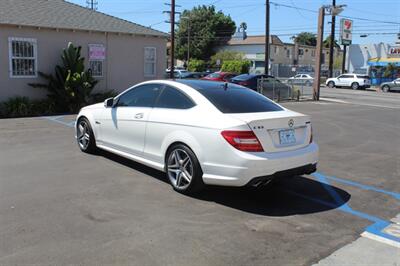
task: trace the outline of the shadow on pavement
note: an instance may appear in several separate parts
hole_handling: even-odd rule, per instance
[[[199,200],[217,203],[231,208],[254,214],[269,216],[287,216],[299,214],[306,214],[322,212],[337,208],[349,201],[351,195],[342,189],[333,186],[329,186],[342,198],[342,203],[335,202],[320,182],[305,176],[296,176],[276,180],[270,185],[260,188],[251,188],[245,187],[241,188],[209,186],[199,194],[188,196]],[[111,160],[157,179],[163,182],[168,183],[165,173],[105,151],[101,151],[97,154]],[[320,203],[321,201],[328,204]]]

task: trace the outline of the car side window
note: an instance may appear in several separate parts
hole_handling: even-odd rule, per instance
[[[160,95],[155,106],[155,107],[160,108],[181,109],[187,109],[191,108],[195,105],[191,99],[183,93],[176,89],[170,86],[165,86]]]
[[[153,107],[156,100],[159,94],[161,89],[161,85],[157,84],[145,84],[132,89],[123,94],[118,98],[117,107]]]

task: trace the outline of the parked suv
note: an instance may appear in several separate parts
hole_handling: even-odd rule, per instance
[[[355,90],[369,88],[370,86],[370,80],[369,76],[365,75],[357,74],[344,74],[335,78],[331,78],[327,79],[326,84],[329,88],[331,88],[338,87],[336,88],[345,87],[349,87]]]

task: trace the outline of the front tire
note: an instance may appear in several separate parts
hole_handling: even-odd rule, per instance
[[[166,170],[167,176],[173,189],[181,193],[186,194],[192,194],[197,192],[201,190],[205,187],[202,177],[203,173],[199,162],[197,158],[191,149],[187,146],[183,144],[176,144],[169,149],[167,153],[166,160]]]
[[[328,87],[330,88],[334,88],[335,87],[335,83],[333,81],[329,81],[331,82],[328,82]]]
[[[77,134],[77,142],[80,149],[82,151],[86,153],[95,153],[97,149],[96,144],[95,138],[90,123],[87,118],[82,117],[78,121],[76,130]]]
[[[382,88],[382,91],[385,92],[389,92],[390,91],[390,87],[386,85],[385,84]]]
[[[359,84],[356,82],[355,82],[351,84],[351,88],[354,90],[358,90],[359,88]]]

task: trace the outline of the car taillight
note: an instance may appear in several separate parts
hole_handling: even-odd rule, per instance
[[[310,123],[311,133],[309,145],[310,144],[313,142],[313,129],[311,124]]]
[[[246,86],[250,83],[243,81],[242,81],[237,84],[244,86]]]
[[[254,133],[253,131],[232,131],[229,130],[225,131],[220,132],[227,142],[237,149],[241,151],[254,152],[262,152],[263,150],[262,146],[258,139]]]

